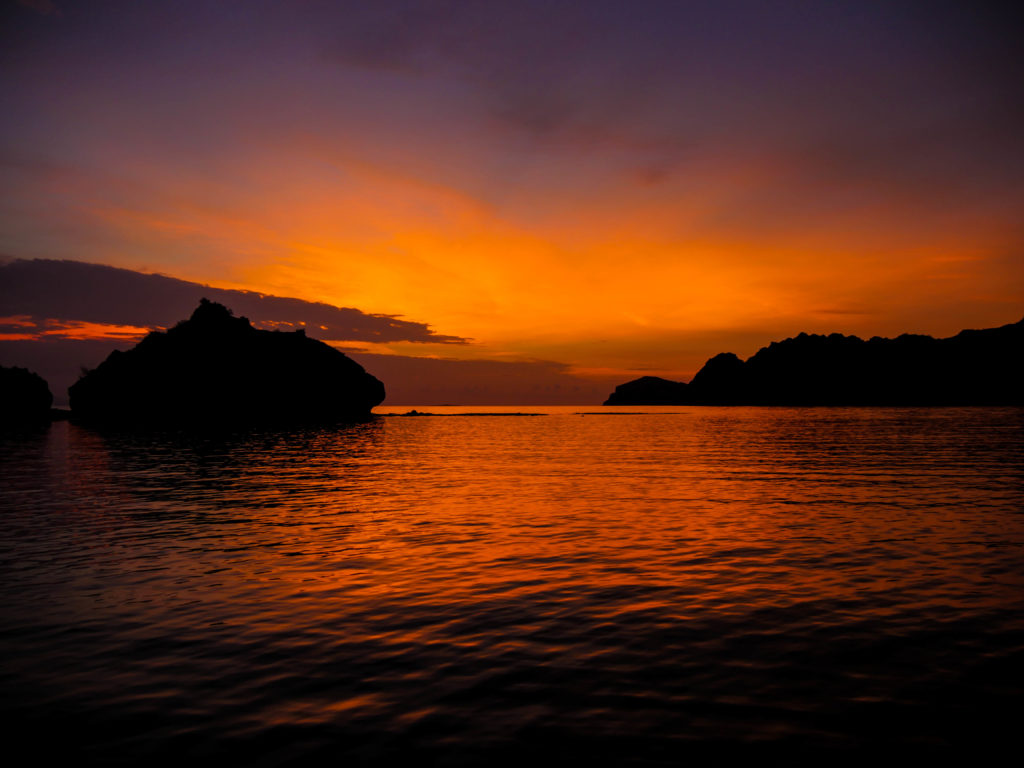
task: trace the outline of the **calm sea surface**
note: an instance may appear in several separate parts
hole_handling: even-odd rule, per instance
[[[0,437],[0,712],[6,747],[19,744],[81,762],[277,764],[297,763],[470,765],[540,763],[677,764],[696,757],[971,751],[1017,744],[1024,677],[1024,410],[1014,409],[521,408],[502,409],[543,415],[458,415],[494,409],[421,408],[441,415],[383,417],[343,428],[202,435],[97,432],[62,422],[37,432]]]

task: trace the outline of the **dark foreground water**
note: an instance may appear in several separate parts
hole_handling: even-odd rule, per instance
[[[1024,411],[1009,409],[647,409],[647,415],[579,415],[580,408],[554,408],[538,416],[391,416],[343,428],[196,436],[94,432],[61,422],[39,433],[0,437],[0,719],[5,745],[84,762],[276,764],[679,764],[737,755],[763,757],[981,753],[1018,743],[1024,649]]]

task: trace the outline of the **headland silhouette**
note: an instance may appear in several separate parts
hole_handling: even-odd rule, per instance
[[[768,345],[745,361],[730,352],[712,356],[688,384],[647,376],[622,384],[607,398],[604,405],[730,405],[861,406],[1024,405],[1024,320],[999,327],[980,330],[965,330],[950,338],[937,339],[930,336],[905,334],[893,339],[874,337],[866,341],[855,336],[802,334]]]

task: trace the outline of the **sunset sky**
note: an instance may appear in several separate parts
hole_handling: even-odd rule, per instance
[[[749,355],[768,342],[803,331],[888,335],[911,332],[948,336],[963,328],[1001,325],[1024,317],[1024,73],[1020,17],[981,2],[659,2],[531,2],[93,2],[4,0],[0,40],[0,258],[84,261],[206,284],[397,316],[437,338],[329,338],[350,352],[508,363],[566,375],[596,388],[649,373],[686,380],[717,351]],[[0,307],[0,316],[75,321],[41,309]],[[128,315],[119,325],[153,327]]]

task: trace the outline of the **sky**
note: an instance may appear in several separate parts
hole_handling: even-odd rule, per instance
[[[326,304],[361,321],[323,336],[367,364],[386,368],[410,397],[534,402],[588,399],[640,374],[687,380],[716,352],[751,355],[762,345],[803,331],[871,336],[909,332],[948,336],[963,328],[1001,325],[1024,317],[1024,61],[1020,12],[985,2],[558,1],[198,2],[3,1],[0,45],[0,259],[104,265],[207,287],[294,300],[293,313],[253,320],[300,323],[300,304]],[[161,324],[128,306],[111,329],[81,315],[81,302],[44,290],[8,296],[2,364],[22,364],[46,338],[13,338],[27,320],[83,342],[130,336]],[[409,334],[372,335],[362,326],[377,316],[408,324]],[[515,371],[519,389],[499,386],[497,371]]]

